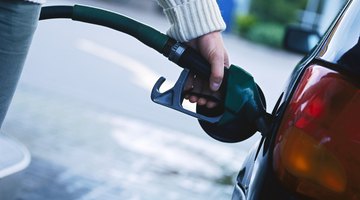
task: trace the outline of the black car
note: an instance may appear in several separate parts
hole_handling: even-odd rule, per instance
[[[258,146],[249,154],[238,175],[232,199],[349,199],[353,200],[360,199],[360,125],[360,42],[360,1],[349,1],[313,50],[301,60],[292,73],[287,86],[281,95],[272,113],[274,119],[272,123],[271,134],[262,138]],[[315,36],[316,32],[304,30],[300,33],[292,27],[285,38],[285,46],[296,50],[309,48],[307,44]],[[294,34],[301,35],[294,38]]]
[[[233,142],[250,137],[257,129],[263,132],[263,136],[256,147],[248,155],[238,175],[232,199],[348,199],[355,200],[360,199],[360,128],[359,124],[360,114],[360,46],[359,42],[360,34],[360,2],[354,0],[348,2],[339,15],[317,45],[295,68],[284,91],[281,95],[271,115],[267,116],[268,121],[255,124],[233,124],[231,135],[227,133],[228,127],[224,126],[216,129],[217,135],[209,134],[217,139],[228,142]],[[60,6],[42,13],[42,19],[55,18],[71,18],[75,20],[107,26],[134,36],[144,43],[158,51],[185,68],[191,66],[194,71],[208,75],[210,71],[205,61],[197,56],[193,51],[151,28],[143,26],[132,20],[115,14],[81,6]],[[311,31],[302,31],[299,37],[294,37],[294,33],[299,30],[292,28],[286,36],[285,41],[287,48],[306,49],[318,35]],[[182,87],[175,88],[164,95],[159,93],[154,99],[168,106],[184,112],[180,106],[174,105],[181,97]],[[244,110],[245,114],[241,120],[247,120],[252,110]],[[261,102],[263,98],[260,91],[254,104]],[[257,91],[255,83],[251,91]],[[210,120],[219,120],[216,116]],[[260,116],[253,114],[254,119]],[[160,79],[159,86],[164,80]],[[244,126],[249,129],[244,131]],[[225,135],[230,137],[220,138]],[[250,134],[240,135],[246,132]],[[185,75],[181,81],[185,80]]]

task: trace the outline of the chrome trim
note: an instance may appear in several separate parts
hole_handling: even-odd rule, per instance
[[[232,200],[246,200],[246,197],[243,189],[237,184],[236,184],[234,188],[233,194],[232,196]]]
[[[168,57],[170,61],[172,61],[176,63],[178,62],[181,56],[185,51],[186,50],[186,46],[183,44],[179,42],[176,43],[176,44],[171,47],[171,51]]]

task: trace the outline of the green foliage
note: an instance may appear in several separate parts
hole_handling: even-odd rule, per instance
[[[297,15],[298,11],[305,8],[307,0],[291,0],[293,1],[285,0],[252,0],[250,14],[236,17],[236,25],[240,35],[241,36],[255,42],[264,44],[269,46],[281,48],[284,34],[284,28],[287,24],[295,22],[297,19]]]
[[[236,20],[236,23],[238,27],[240,34],[246,34],[257,22],[257,20],[255,16],[253,15],[241,15],[243,16],[238,16]]]
[[[221,185],[234,185],[233,177],[236,177],[236,174],[231,174],[233,175],[224,175],[216,180],[215,182]]]
[[[285,0],[253,0],[252,2],[251,9],[251,13],[255,15],[257,17],[262,21],[271,22],[275,22],[283,24],[288,23],[294,22],[296,20],[297,10],[302,9],[306,6],[307,0],[291,0],[293,1]]]
[[[279,48],[282,46],[282,42],[284,35],[284,28],[285,27],[280,24],[274,23],[259,23],[255,25],[243,36],[246,38],[252,41],[270,46]]]

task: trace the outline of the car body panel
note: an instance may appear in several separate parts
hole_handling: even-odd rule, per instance
[[[262,142],[258,145],[258,148],[252,149],[244,163],[237,178],[237,183],[241,187],[235,187],[236,190],[242,189],[246,199],[302,199],[307,198],[289,191],[278,181],[272,166],[272,151],[277,132],[281,122],[283,114],[287,105],[293,94],[303,73],[307,67],[313,64],[317,64],[338,71],[358,83],[360,74],[360,42],[359,38],[360,34],[360,1],[353,1],[349,0],[339,14],[315,48],[297,64],[292,73],[273,111],[273,121],[271,133],[268,137],[262,138]],[[236,195],[234,195],[232,200],[236,200]],[[259,152],[257,157],[255,152]],[[349,58],[344,59],[345,55]],[[236,191],[234,194],[240,192]]]

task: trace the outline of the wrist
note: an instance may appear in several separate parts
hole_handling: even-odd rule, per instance
[[[179,41],[183,42],[188,41],[211,32],[224,30],[226,26],[222,17],[218,6],[216,0],[195,0],[184,2],[183,4],[169,3],[171,1],[159,0],[159,4],[164,7],[164,12],[169,20],[171,24],[171,26],[167,33],[170,36]]]

